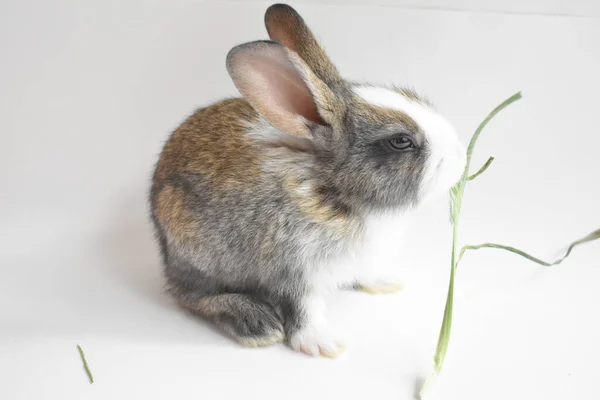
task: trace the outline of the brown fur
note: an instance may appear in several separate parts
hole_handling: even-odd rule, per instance
[[[306,193],[300,193],[299,189],[302,183],[293,177],[287,177],[284,182],[284,188],[290,196],[292,201],[298,206],[302,213],[315,222],[329,227],[333,233],[342,237],[347,236],[353,222],[352,218],[345,210],[327,203],[321,194],[319,188],[312,185]]]
[[[199,174],[210,179],[214,189],[225,188],[241,184],[246,185],[261,175],[260,165],[267,153],[246,134],[253,123],[258,121],[259,116],[244,99],[229,99],[197,111],[184,122],[174,133],[165,146],[156,170],[156,182],[160,184],[168,180],[169,176],[177,174]],[[323,201],[323,197],[313,188],[307,194],[300,194],[296,191],[300,183],[294,176],[284,177],[284,188],[303,213],[313,221],[330,225],[333,231],[341,235],[349,229],[349,216]],[[155,214],[159,222],[178,238],[184,239],[190,236],[196,229],[196,222],[186,214],[184,191],[168,184],[158,192],[155,208]]]
[[[355,106],[360,110],[359,113],[366,118],[370,119],[374,124],[383,124],[391,122],[389,121],[394,121],[401,124],[411,131],[418,131],[420,126],[408,115],[401,111],[389,108],[380,107],[372,105],[357,97],[353,100],[355,101]]]
[[[406,98],[411,101],[421,103],[425,105],[431,106],[428,101],[420,97],[417,93],[410,89],[405,88],[393,87],[392,88],[392,89]]]
[[[186,211],[185,191],[167,183],[170,176],[182,174],[199,174],[209,179],[214,189],[229,187],[244,182],[248,182],[257,177],[260,159],[256,146],[245,134],[250,124],[258,118],[257,114],[244,99],[229,99],[197,111],[184,122],[173,134],[165,146],[157,166],[155,176],[155,186],[161,188],[157,195],[153,212],[160,224],[168,230],[171,235],[181,240],[191,237],[197,230],[198,221]]]
[[[199,110],[186,120],[174,133],[165,146],[156,170],[157,181],[165,181],[171,174],[199,174],[210,179],[214,187],[235,185],[243,182],[248,182],[258,175],[259,164],[261,160],[257,145],[252,142],[245,134],[252,123],[258,120],[258,115],[245,99],[229,99]]]
[[[340,81],[341,80],[339,72],[331,62],[323,49],[316,40],[300,15],[293,9],[287,5],[277,4],[268,8],[265,15],[265,24],[270,38],[281,43],[298,54],[302,58],[321,80],[330,85]]]
[[[347,110],[344,100],[335,94],[327,84],[320,79],[309,69],[303,69],[307,76],[307,80],[311,85],[311,90],[314,95],[314,100],[319,113],[325,122],[333,127],[335,131],[341,131],[343,122]],[[290,57],[294,63],[294,55],[290,53]]]
[[[155,213],[156,217],[162,226],[167,227],[170,234],[176,238],[182,240],[189,238],[197,231],[197,221],[185,210],[185,193],[183,190],[167,184],[159,193],[156,200]]]

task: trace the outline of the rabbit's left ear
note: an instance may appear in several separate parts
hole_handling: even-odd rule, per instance
[[[233,81],[241,93],[258,112],[273,126],[286,133],[307,138],[312,138],[311,123],[322,125],[330,125],[337,122],[332,112],[336,97],[331,91],[308,67],[299,56],[279,43],[270,41],[257,41],[234,47],[227,56],[227,69]]]
[[[314,36],[300,15],[290,6],[283,4],[275,4],[268,8],[265,15],[265,24],[271,40],[278,41],[291,50],[298,54],[315,74],[326,84],[330,87],[341,80],[340,74]]]

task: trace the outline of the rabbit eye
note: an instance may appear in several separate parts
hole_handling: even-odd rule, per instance
[[[411,139],[406,136],[400,136],[402,137],[397,137],[389,140],[388,142],[390,147],[394,150],[406,150],[414,147],[414,145]]]

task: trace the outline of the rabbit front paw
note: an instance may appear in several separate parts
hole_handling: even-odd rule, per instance
[[[339,356],[345,349],[345,347],[341,340],[332,332],[327,328],[321,328],[309,325],[292,334],[290,340],[290,345],[295,351],[304,353],[311,356],[322,356],[332,358]]]

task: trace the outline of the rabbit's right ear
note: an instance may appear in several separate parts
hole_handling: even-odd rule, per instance
[[[297,53],[320,79],[331,87],[341,80],[340,74],[300,15],[291,7],[285,4],[274,4],[268,8],[265,14],[265,23],[270,39],[281,43],[291,50]]]
[[[311,123],[327,126],[337,124],[337,116],[333,112],[336,108],[336,98],[327,85],[322,82],[310,69],[299,56],[279,43],[270,41],[256,41],[234,47],[227,56],[227,69],[233,81],[240,92],[259,113],[276,128],[289,134],[311,138]]]

